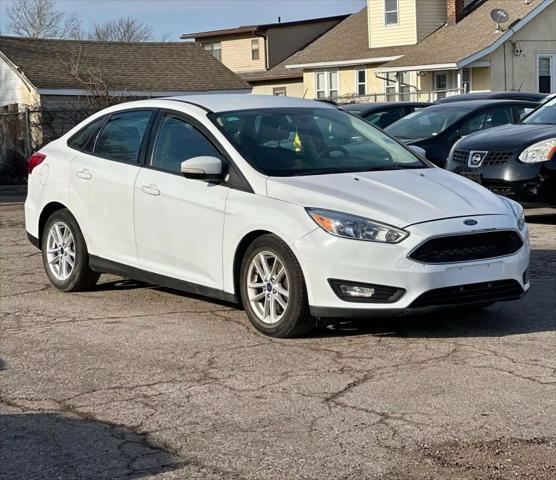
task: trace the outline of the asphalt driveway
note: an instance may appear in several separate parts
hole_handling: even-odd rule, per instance
[[[275,340],[261,336],[251,327],[240,309],[153,286],[104,275],[94,292],[62,294],[50,287],[42,268],[40,253],[26,241],[22,204],[3,203],[0,214],[0,479],[63,479],[298,479],[554,479],[556,473],[556,212],[544,211],[528,216],[534,250],[530,275],[533,285],[528,295],[520,301],[498,304],[479,314],[459,312],[425,317],[340,323],[323,329],[309,339]]]

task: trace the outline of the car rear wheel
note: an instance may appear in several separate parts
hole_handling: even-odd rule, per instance
[[[268,234],[258,238],[250,245],[245,254],[242,262],[240,276],[240,286],[241,296],[244,308],[251,322],[258,330],[272,337],[284,338],[300,336],[307,333],[315,327],[315,321],[310,317],[306,288],[302,272],[296,257],[286,244],[276,236]]]
[[[86,244],[80,229],[75,219],[67,209],[62,209],[53,213],[46,222],[42,237],[42,253],[44,268],[51,282],[57,289],[68,292],[88,289],[95,285],[100,275],[89,268],[89,259]]]

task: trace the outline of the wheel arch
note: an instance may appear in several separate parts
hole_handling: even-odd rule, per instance
[[[241,304],[240,275],[242,261],[249,246],[258,238],[264,235],[270,234],[281,238],[273,232],[262,229],[258,229],[245,234],[238,244],[235,251],[233,262],[233,277],[234,295]]]
[[[38,234],[39,248],[42,248],[43,233],[46,223],[51,215],[57,211],[64,209],[68,210],[73,217],[76,218],[71,211],[67,206],[61,203],[56,201],[52,201],[45,205],[42,210],[39,217],[38,226]]]

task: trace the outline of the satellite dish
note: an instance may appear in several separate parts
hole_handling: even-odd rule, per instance
[[[496,9],[491,10],[490,15],[491,19],[495,22],[496,22],[497,26],[495,33],[497,32],[501,32],[502,30],[500,26],[501,23],[505,23],[509,20],[509,16],[508,12],[503,9],[499,8],[494,8]]]

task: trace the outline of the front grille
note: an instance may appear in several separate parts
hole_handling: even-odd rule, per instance
[[[439,237],[428,240],[414,250],[408,257],[420,262],[432,264],[461,262],[498,257],[512,254],[518,251],[522,245],[522,241],[519,235],[513,231],[496,231],[492,232],[487,232]]]
[[[454,163],[466,164],[468,163],[469,151],[467,150],[455,150],[453,153],[452,157],[452,161],[456,162]]]
[[[507,162],[513,158],[514,152],[510,151],[490,151],[486,156],[481,165],[488,166],[503,165],[507,163]]]
[[[496,301],[516,299],[522,296],[524,292],[520,284],[514,280],[502,280],[498,281],[470,284],[436,289],[426,292],[417,298],[410,306],[410,308],[417,307],[445,306],[454,305],[480,303],[487,303]]]
[[[489,151],[483,160],[481,166],[493,166],[504,165],[513,158],[514,152],[510,151]],[[470,150],[454,150],[452,157],[452,161],[459,164],[466,165],[468,164]]]

